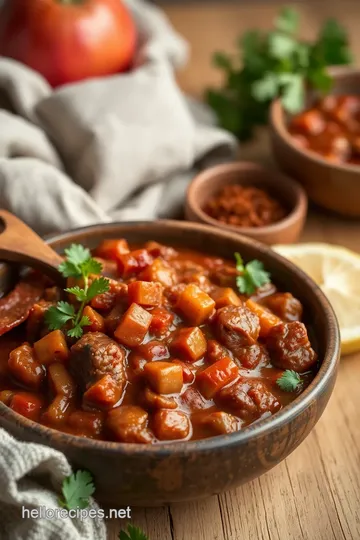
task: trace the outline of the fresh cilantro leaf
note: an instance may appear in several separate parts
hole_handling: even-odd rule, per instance
[[[285,34],[278,32],[272,32],[269,36],[269,50],[271,55],[275,58],[279,59],[288,58],[297,50],[298,44],[295,39]]]
[[[300,375],[296,372],[292,370],[285,370],[281,377],[276,380],[277,384],[283,391],[288,392],[292,392],[298,389],[301,384],[301,379]]]
[[[66,288],[65,291],[66,292],[70,294],[73,294],[77,299],[77,300],[81,301],[81,302],[86,300],[87,298],[87,294],[85,290],[80,288],[79,286],[73,286],[75,287]]]
[[[313,85],[315,87],[324,94],[327,94],[331,89],[333,85],[333,81],[332,77],[328,74],[325,69],[321,70],[319,69],[309,73],[309,79]]]
[[[141,529],[130,524],[128,524],[127,528],[127,532],[123,530],[119,532],[119,537],[118,535],[119,540],[148,540],[147,536]]]
[[[241,293],[249,295],[254,293],[256,289],[270,282],[270,274],[264,270],[262,262],[255,260],[251,261],[244,266],[243,260],[238,252],[234,254],[236,262],[236,270],[241,273],[236,278],[236,284],[238,288]]]
[[[75,266],[79,266],[92,257],[89,249],[79,244],[72,244],[70,247],[64,250],[67,260],[74,264]]]
[[[69,320],[73,320],[75,317],[75,312],[74,307],[66,302],[58,302],[57,306],[52,306],[46,311],[45,316],[45,322],[50,330],[57,330],[62,328]]]
[[[94,493],[95,489],[92,476],[87,470],[78,470],[76,473],[72,474],[63,481],[62,490],[63,499],[59,499],[60,506],[69,509],[67,510],[80,508],[81,509],[88,507],[90,496]]]
[[[319,34],[318,43],[318,48],[321,52],[325,65],[345,65],[352,62],[352,57],[348,45],[348,38],[345,29],[339,25],[337,21],[333,19],[329,19],[325,23]]]
[[[80,266],[82,274],[82,275],[87,277],[91,274],[100,274],[102,270],[102,264],[98,261],[92,258],[90,258],[83,262]]]
[[[286,74],[288,75],[281,80],[287,81],[283,89],[282,94],[281,100],[284,107],[287,111],[294,114],[300,112],[303,108],[305,104],[305,92],[304,81],[303,77],[299,74]]]
[[[109,289],[109,280],[103,277],[100,277],[100,278],[93,280],[88,289],[86,298],[88,302],[89,301],[97,295],[102,294],[108,291]]]
[[[83,334],[83,328],[79,325],[81,324],[77,324],[74,326],[69,331],[68,329],[67,335],[72,338],[79,339]]]
[[[284,7],[278,16],[275,20],[275,27],[279,30],[286,33],[294,33],[298,28],[299,20],[298,13],[293,9],[289,7]]]
[[[252,87],[252,93],[254,97],[260,101],[264,101],[273,99],[277,95],[279,83],[278,78],[275,74],[271,73],[267,73],[263,78],[255,82]]]
[[[81,321],[80,319],[79,325],[82,327],[86,326],[90,326],[91,325],[91,321],[90,321],[89,317],[85,316],[82,316]]]
[[[76,278],[81,277],[81,271],[79,267],[71,262],[67,260],[61,263],[58,268],[61,274],[66,278],[70,277],[74,277]]]
[[[230,57],[225,53],[219,52],[215,52],[213,58],[213,62],[214,66],[219,68],[225,71],[230,71],[232,68],[232,63]]]

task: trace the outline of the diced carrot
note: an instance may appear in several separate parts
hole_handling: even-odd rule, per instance
[[[197,375],[197,382],[201,392],[206,399],[210,399],[224,386],[236,378],[239,374],[239,370],[235,363],[229,358],[223,358],[210,366]]]
[[[132,275],[140,272],[149,266],[152,262],[153,258],[146,249],[139,249],[120,256],[117,261],[119,274],[123,277],[128,277]]]
[[[102,241],[95,251],[95,255],[105,259],[109,259],[117,261],[121,255],[129,253],[129,247],[127,241],[124,239],[108,239]]]
[[[83,316],[84,316],[88,317],[90,321],[90,325],[84,327],[84,331],[99,332],[104,332],[105,326],[105,321],[103,317],[91,307],[90,306],[86,306],[83,311]]]
[[[158,282],[136,281],[129,284],[128,289],[128,295],[129,303],[136,303],[142,306],[157,306],[161,304],[162,298],[162,285]]]
[[[180,294],[176,306],[191,324],[196,325],[202,324],[207,320],[214,310],[215,306],[215,302],[208,294],[204,292],[195,284],[188,284]]]
[[[294,128],[307,135],[317,135],[323,131],[326,125],[324,116],[322,112],[315,109],[311,109],[303,113],[294,117],[291,122],[291,127]]]
[[[70,397],[74,396],[76,391],[76,385],[74,380],[66,368],[63,363],[54,363],[48,366],[48,379],[52,389],[54,393],[60,395],[64,395]]]
[[[154,391],[160,394],[171,394],[178,393],[181,391],[183,384],[183,370],[181,366],[170,362],[165,362],[158,361],[147,363],[144,368],[144,373],[150,385]]]
[[[219,287],[214,290],[211,295],[216,304],[216,310],[229,305],[239,306],[242,303],[239,297],[232,288],[228,287],[224,288]]]
[[[167,410],[161,409],[154,414],[153,423],[154,433],[159,440],[172,440],[183,439],[189,436],[191,427],[189,418],[184,412],[172,410]]]
[[[53,400],[45,412],[42,418],[46,423],[53,424],[59,424],[64,423],[67,419],[71,411],[71,399],[67,396],[58,394]]]
[[[99,412],[95,412],[85,411],[78,410],[78,411],[71,412],[68,418],[68,425],[74,428],[78,431],[86,436],[90,437],[94,437],[99,436],[102,430],[103,426],[103,413]]]
[[[69,350],[65,338],[64,334],[59,330],[54,330],[48,334],[38,341],[34,343],[34,347],[37,360],[42,364],[47,365],[58,361],[64,362],[68,360],[69,356]]]
[[[106,426],[116,439],[121,442],[136,443],[142,443],[144,444],[153,442],[153,437],[147,429],[148,413],[140,407],[131,405],[124,405],[115,408],[109,412],[106,421]]]
[[[181,366],[183,371],[183,379],[184,383],[192,383],[195,379],[195,374],[192,370],[191,368],[191,364],[185,363],[187,362],[183,362],[180,360],[176,359],[171,361],[173,362],[171,363]]]
[[[149,329],[150,333],[152,333],[156,336],[161,336],[167,332],[170,328],[172,324],[174,319],[174,315],[166,309],[162,307],[156,307],[151,311],[152,319]]]
[[[15,392],[12,390],[3,390],[1,391],[0,392],[0,402],[4,403],[5,405],[9,405],[13,396]]]
[[[103,311],[107,311],[113,308],[117,302],[122,300],[126,298],[127,294],[128,288],[126,284],[109,278],[109,289],[107,292],[97,295],[92,299],[90,303],[91,307],[97,310]]]
[[[281,323],[281,319],[261,305],[250,299],[246,300],[246,307],[258,316],[260,323],[260,337],[265,338],[273,327]]]
[[[107,374],[100,379],[95,383],[86,391],[83,397],[85,404],[92,406],[101,410],[105,410],[113,407],[119,400],[121,396],[121,389],[117,385],[111,375]]]
[[[34,350],[28,343],[25,343],[12,351],[9,356],[8,366],[12,375],[26,386],[33,389],[38,389],[40,386],[44,378],[45,372],[42,365],[36,360]]]
[[[137,348],[137,353],[148,361],[152,361],[163,360],[169,358],[170,354],[168,348],[164,343],[154,340],[142,345]]]
[[[114,333],[115,338],[121,343],[127,346],[132,347],[140,345],[144,339],[148,331],[152,319],[152,315],[140,306],[135,303],[133,303],[125,313]]]
[[[205,337],[203,333],[199,327],[194,327],[192,328],[184,328],[179,330],[171,344],[171,350],[173,354],[178,355],[186,360],[193,361],[197,361],[205,354],[207,345]]]
[[[38,396],[30,393],[24,392],[16,392],[13,396],[10,402],[10,408],[16,412],[27,418],[35,421],[39,420],[40,413],[43,406],[43,400]]]
[[[160,258],[156,258],[138,277],[143,280],[147,281],[158,282],[162,284],[165,288],[173,286],[177,283],[177,275],[175,269],[167,263],[167,262]]]

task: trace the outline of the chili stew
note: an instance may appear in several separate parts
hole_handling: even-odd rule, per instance
[[[192,251],[165,246],[151,241],[142,246],[129,247],[125,239],[103,241],[93,253],[102,266],[102,273],[109,281],[107,291],[96,295],[83,307],[84,325],[81,337],[69,337],[67,330],[69,322],[65,315],[63,329],[49,330],[45,315],[63,298],[64,292],[42,278],[33,275],[0,302],[0,334],[10,330],[0,338],[0,400],[15,411],[35,421],[67,433],[97,439],[146,444],[167,441],[198,439],[235,432],[264,417],[274,414],[296,397],[313,379],[317,365],[317,356],[310,344],[306,327],[302,321],[302,304],[288,292],[279,292],[271,282],[259,287],[250,295],[240,294],[236,284],[241,275],[235,263]],[[290,392],[277,382],[284,374],[295,373],[300,383]],[[24,286],[26,299],[32,299],[26,317],[16,319],[16,311]],[[80,307],[76,296],[68,293],[66,299],[74,309]],[[79,281],[69,276],[68,287],[80,285]]]

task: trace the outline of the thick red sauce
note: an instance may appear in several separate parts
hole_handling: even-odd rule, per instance
[[[290,294],[277,292],[274,285],[268,284],[249,298],[238,293],[235,283],[237,273],[233,263],[198,253],[170,248],[151,242],[132,251],[124,240],[103,242],[94,253],[103,261],[103,274],[111,279],[110,291],[93,299],[87,310],[91,325],[80,340],[69,339],[60,330],[49,332],[44,322],[44,312],[60,298],[60,291],[50,285],[42,289],[41,300],[35,302],[26,321],[0,338],[0,399],[15,411],[43,424],[65,432],[93,438],[143,444],[167,441],[198,439],[237,431],[262,418],[274,414],[296,397],[312,380],[316,366],[316,355],[312,349],[302,322],[302,304]],[[287,368],[301,373],[303,382],[300,389],[292,393],[281,391],[276,381]]]

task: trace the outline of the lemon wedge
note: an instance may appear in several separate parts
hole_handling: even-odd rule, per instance
[[[273,245],[274,250],[298,266],[314,280],[328,298],[333,307],[339,322],[341,337],[341,354],[348,354],[360,350],[360,255],[343,247],[324,243],[304,243],[293,245]]]

